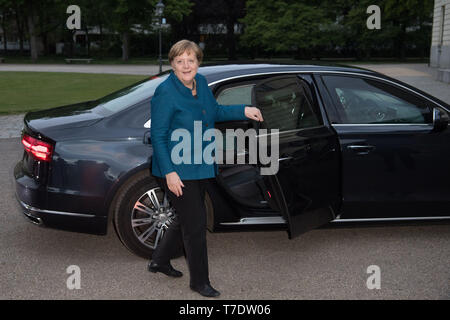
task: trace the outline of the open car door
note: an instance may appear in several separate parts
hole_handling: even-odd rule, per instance
[[[252,98],[252,104],[261,110],[264,120],[258,130],[258,149],[263,145],[259,140],[266,139],[268,150],[258,150],[259,157],[278,151],[277,167],[275,171],[267,176],[271,183],[270,189],[274,192],[277,200],[281,205],[280,210],[287,222],[289,237],[292,238],[312,229],[327,223],[334,219],[340,202],[339,191],[340,166],[339,143],[336,135],[329,125],[320,109],[318,100],[315,95],[314,85],[311,75],[284,75],[269,78],[253,87]],[[266,158],[257,160],[261,167],[268,166]],[[278,142],[274,143],[277,139],[272,139],[274,134],[278,135]]]

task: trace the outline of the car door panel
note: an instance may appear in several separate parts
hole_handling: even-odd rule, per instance
[[[280,137],[280,154],[291,157],[286,164],[280,163],[279,171],[276,176],[279,181],[285,196],[288,211],[287,216],[290,226],[290,236],[294,237],[334,219],[339,201],[339,158],[337,150],[337,141],[335,135],[325,127],[319,128],[296,133],[299,143],[292,143],[292,137]]]
[[[441,132],[434,132],[427,111],[432,104],[428,101],[423,101],[410,93],[404,92],[397,88],[386,88],[384,83],[376,83],[372,90],[381,98],[383,94],[392,94],[392,97],[388,97],[382,106],[392,106],[398,113],[382,115],[373,115],[374,123],[349,123],[333,124],[339,138],[342,155],[342,185],[343,203],[341,213],[343,219],[412,217],[439,216],[447,215],[450,204],[450,171],[444,169],[450,161],[450,132],[448,128]],[[352,86],[345,87],[345,79],[339,78],[328,82],[327,88],[331,96],[338,85],[345,91]],[[338,100],[337,95],[332,99],[337,109],[341,104],[345,104],[346,100]],[[390,101],[394,98],[400,100],[397,106]],[[406,108],[399,104],[404,99]],[[364,107],[363,113],[371,110]],[[417,105],[417,110],[412,109]]]
[[[279,129],[279,165],[278,172],[271,177],[280,187],[284,196],[285,206],[284,215],[288,223],[288,231],[291,238],[324,224],[334,219],[334,213],[339,202],[339,158],[337,137],[332,129],[324,125],[316,100],[314,100],[308,82],[297,76],[283,76],[271,78],[255,85],[254,104],[259,107],[265,120],[261,125],[263,129],[269,130]],[[291,115],[296,115],[292,119]]]

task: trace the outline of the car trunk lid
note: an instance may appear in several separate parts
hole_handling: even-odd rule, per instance
[[[94,111],[95,101],[89,101],[87,102],[79,103],[55,108],[33,112],[29,112],[25,115],[24,120],[25,125],[35,133],[39,133],[52,139],[55,139],[55,132],[71,128],[79,128],[89,126],[95,123],[105,116]]]

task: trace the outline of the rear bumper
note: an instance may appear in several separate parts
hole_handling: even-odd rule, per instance
[[[43,222],[41,218],[37,215],[38,209],[32,207],[26,204],[18,198],[17,193],[16,194],[16,198],[18,202],[17,202],[20,207],[21,211],[24,215],[24,216],[27,220],[28,221],[34,224],[39,226],[43,226]]]
[[[21,162],[19,162],[14,169],[15,196],[21,211],[27,220],[36,225],[43,226],[70,231],[85,233],[103,235],[107,233],[107,217],[103,217],[92,214],[77,213],[72,212],[42,209],[46,207],[47,196],[47,192],[45,187],[38,185],[34,179],[24,174],[21,170]]]

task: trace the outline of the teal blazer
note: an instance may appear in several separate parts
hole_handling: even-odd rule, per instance
[[[202,135],[207,129],[214,128],[215,122],[246,119],[245,112],[245,104],[224,106],[218,104],[210,89],[204,76],[197,73],[195,77],[197,93],[197,97],[193,96],[190,89],[183,85],[172,71],[167,79],[157,87],[151,101],[151,140],[153,149],[152,164],[152,176],[162,177],[171,172],[177,172],[181,180],[193,180],[211,178],[215,177],[217,173],[217,165],[213,163],[206,163],[202,156],[205,149],[212,141],[203,141],[202,136],[198,135],[200,127]],[[179,140],[171,141],[172,133],[177,129],[186,129],[177,132],[189,132],[190,140],[183,141],[183,145],[188,147],[181,148],[182,138],[178,137]],[[181,163],[171,158],[174,147],[177,155],[184,159]],[[201,128],[198,122],[194,133],[194,130],[194,121],[201,121]],[[196,142],[193,134],[197,132]],[[200,154],[201,163],[198,162]]]

